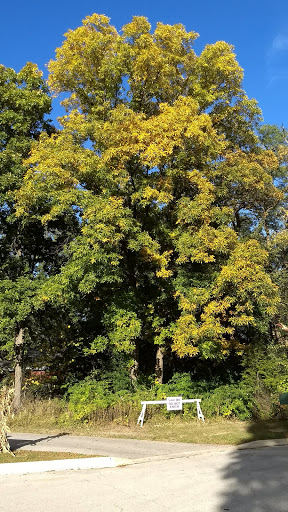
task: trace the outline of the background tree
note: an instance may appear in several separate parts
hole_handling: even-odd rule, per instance
[[[14,405],[16,409],[20,406],[23,372],[24,338],[27,342],[27,348],[33,347],[35,356],[40,328],[35,330],[37,304],[35,302],[37,291],[50,274],[59,271],[63,246],[67,237],[65,233],[68,223],[60,219],[52,224],[43,225],[39,217],[45,210],[38,208],[36,214],[32,208],[29,216],[24,219],[15,218],[15,192],[22,186],[25,169],[22,160],[28,157],[33,142],[37,141],[41,132],[50,134],[54,131],[46,116],[51,110],[51,102],[46,85],[36,65],[28,63],[19,73],[0,65],[0,234],[0,309],[1,355],[9,359],[15,359],[15,384]]]

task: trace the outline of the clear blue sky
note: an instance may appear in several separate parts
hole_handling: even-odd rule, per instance
[[[224,40],[234,45],[237,58],[245,73],[244,87],[249,97],[256,98],[263,112],[265,123],[288,125],[288,0],[237,0],[147,0],[142,3],[129,0],[99,0],[95,1],[81,0],[52,0],[45,2],[30,0],[8,0],[1,4],[0,33],[0,63],[18,70],[28,61],[35,62],[46,74],[45,65],[55,54],[55,48],[61,45],[63,35],[69,28],[73,29],[80,25],[83,18],[95,12],[108,15],[112,23],[118,30],[135,15],[145,15],[154,27],[157,21],[170,24],[182,22],[188,30],[193,30],[199,33],[200,37],[196,43],[195,49],[198,54],[207,43],[212,43],[218,40]]]

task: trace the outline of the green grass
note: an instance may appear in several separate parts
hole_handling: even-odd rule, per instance
[[[74,420],[63,402],[52,400],[46,401],[28,402],[20,413],[9,421],[10,431],[50,434],[68,433],[76,435],[83,435],[105,437],[139,439],[147,440],[170,441],[209,444],[228,444],[237,445],[251,441],[263,439],[278,439],[288,438],[288,420],[254,421],[248,421],[230,420],[221,418],[209,419],[204,421],[184,419],[172,412],[168,418],[161,414],[150,417],[148,412],[147,420],[142,428],[136,424],[137,420],[137,414],[123,420],[78,422]]]
[[[35,451],[24,451],[18,450],[14,452],[14,456],[10,453],[0,453],[0,463],[30,462],[37,461],[47,461],[56,460],[71,459],[80,458],[97,457],[97,455],[89,455],[79,454],[64,452],[57,452]]]
[[[228,444],[237,445],[248,442],[261,439],[277,439],[288,438],[288,422],[275,422],[271,421],[261,422],[245,422],[233,420],[208,420],[203,423],[197,420],[185,421],[178,420],[177,418],[171,420],[155,419],[156,420],[144,424],[143,428],[136,426],[127,427],[110,424],[103,426],[88,425],[76,428],[70,432],[76,435],[93,435],[103,437],[111,437],[137,439],[161,441],[179,442],[209,444]]]

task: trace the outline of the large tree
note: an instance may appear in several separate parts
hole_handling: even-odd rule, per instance
[[[105,16],[95,14],[83,20],[83,26],[67,32],[63,45],[56,52],[56,59],[49,64],[49,85],[55,94],[65,93],[66,115],[62,117],[60,133],[49,135],[44,133],[31,152],[23,185],[18,194],[18,218],[29,218],[31,211],[46,207],[40,216],[43,224],[55,222],[68,210],[79,222],[80,232],[67,246],[66,263],[43,291],[42,301],[68,300],[82,295],[90,298],[95,317],[94,340],[90,346],[91,354],[111,349],[131,354],[130,369],[133,380],[138,373],[139,355],[143,365],[156,355],[156,372],[161,382],[163,372],[163,353],[167,347],[180,356],[223,357],[233,350],[240,353],[251,340],[251,333],[266,330],[269,317],[275,310],[278,298],[276,289],[265,270],[267,254],[261,243],[261,233],[268,213],[277,208],[283,196],[272,183],[279,164],[276,155],[261,145],[255,131],[261,115],[256,102],[248,99],[242,87],[243,72],[236,60],[231,46],[224,42],[207,45],[198,57],[192,49],[197,33],[187,32],[182,24],[170,26],[158,23],[153,33],[146,17],[136,17],[118,33]]]

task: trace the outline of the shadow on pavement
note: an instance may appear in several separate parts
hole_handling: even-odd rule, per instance
[[[252,449],[241,449],[231,452],[228,465],[222,469],[221,479],[225,482],[225,492],[223,492],[222,499],[219,511],[242,512],[287,512],[288,508],[288,446],[281,446],[267,447]],[[251,425],[251,442],[257,438],[253,434],[257,429],[256,423]]]
[[[36,446],[39,442],[58,438],[66,435],[68,434],[64,432],[56,435],[47,436],[35,439],[15,439],[8,436],[8,439],[11,450],[14,451],[28,445]]]

